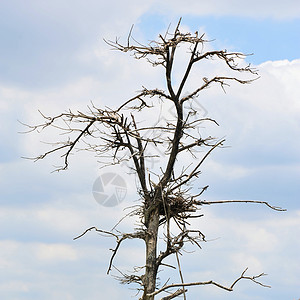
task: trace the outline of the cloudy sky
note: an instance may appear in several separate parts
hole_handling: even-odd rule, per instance
[[[276,212],[262,206],[250,205],[211,206],[203,208],[204,217],[196,225],[206,234],[208,241],[199,252],[185,255],[182,261],[185,280],[202,281],[213,280],[230,285],[245,267],[249,267],[249,276],[263,272],[269,274],[261,280],[272,289],[261,287],[245,281],[236,286],[236,291],[230,293],[211,287],[189,288],[189,299],[288,299],[295,300],[300,298],[299,234],[300,228],[300,159],[299,155],[300,115],[300,38],[300,7],[298,1],[292,0],[281,1],[255,0],[251,2],[231,0],[197,1],[119,1],[85,1],[3,0],[0,4],[0,135],[1,139],[0,158],[0,299],[130,299],[136,293],[105,274],[114,240],[93,233],[73,242],[73,238],[92,225],[109,230],[119,220],[124,208],[136,202],[134,177],[126,175],[125,167],[116,169],[119,175],[127,179],[127,196],[119,206],[108,208],[98,204],[92,196],[92,186],[97,177],[103,173],[94,157],[80,153],[72,157],[69,170],[58,173],[51,173],[60,162],[59,155],[35,163],[20,157],[39,155],[48,148],[42,141],[54,141],[57,137],[54,132],[44,134],[19,134],[25,129],[18,121],[34,124],[41,121],[38,109],[50,115],[59,113],[69,108],[85,110],[92,100],[97,106],[116,105],[129,98],[145,84],[149,86],[162,86],[160,71],[123,54],[114,52],[103,42],[103,38],[113,39],[117,36],[125,41],[130,27],[134,24],[134,37],[141,41],[153,40],[171,24],[174,26],[182,15],[182,28],[193,32],[197,30],[213,40],[211,47],[254,54],[246,59],[259,69],[261,78],[250,85],[244,86],[232,85],[225,94],[216,87],[208,90],[197,100],[208,116],[216,119],[221,125],[217,128],[203,128],[203,132],[226,138],[227,148],[217,150],[205,164],[198,186],[210,185],[204,197],[209,200],[226,199],[248,199],[268,201],[272,204],[286,208],[287,212]],[[118,268],[125,271],[134,265],[143,264],[143,249],[141,244],[128,242],[120,252],[116,262]],[[201,78],[215,71],[209,66],[203,70],[199,69]],[[124,221],[122,229],[130,229],[131,221]],[[178,274],[174,273],[171,282],[178,282]],[[161,273],[162,280],[170,274]]]

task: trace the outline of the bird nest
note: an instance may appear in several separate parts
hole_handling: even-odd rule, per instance
[[[196,212],[197,209],[193,201],[189,198],[184,198],[183,196],[179,196],[171,195],[173,196],[168,196],[163,199],[160,199],[159,204],[159,214],[163,216],[166,216],[171,217],[181,215],[184,213],[189,213]]]

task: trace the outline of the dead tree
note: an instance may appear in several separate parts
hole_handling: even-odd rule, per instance
[[[223,89],[231,83],[247,84],[258,78],[256,71],[249,65],[244,64],[246,54],[221,50],[206,51],[207,40],[197,32],[193,34],[180,32],[180,20],[172,34],[168,30],[164,36],[160,35],[157,41],[152,41],[148,44],[140,44],[133,39],[131,30],[125,45],[118,40],[105,42],[115,50],[130,53],[138,60],[146,59],[149,64],[162,69],[165,77],[165,89],[143,87],[133,98],[123,101],[119,107],[111,108],[99,108],[93,105],[85,113],[68,111],[53,117],[43,115],[45,123],[34,126],[29,126],[31,130],[43,130],[53,126],[69,135],[68,139],[57,143],[47,152],[35,159],[41,159],[56,152],[62,152],[63,164],[57,170],[68,169],[70,156],[77,148],[95,152],[99,156],[109,158],[104,164],[118,164],[124,161],[132,163],[132,167],[138,178],[137,194],[141,204],[130,213],[139,219],[140,226],[131,233],[123,233],[117,230],[107,231],[93,227],[88,229],[76,239],[93,230],[115,238],[117,243],[113,250],[107,273],[111,271],[115,257],[123,241],[129,239],[140,239],[144,241],[146,258],[145,265],[129,274],[124,274],[119,278],[122,283],[137,283],[141,292],[140,300],[151,300],[163,292],[169,293],[160,299],[172,299],[182,294],[186,300],[187,286],[213,285],[230,292],[240,280],[247,279],[264,286],[259,280],[264,273],[253,276],[246,276],[246,268],[231,286],[225,286],[212,280],[201,282],[184,283],[180,267],[179,256],[188,242],[200,248],[200,243],[205,241],[205,234],[198,228],[193,228],[190,224],[190,220],[202,217],[199,211],[205,205],[229,202],[260,203],[279,211],[283,210],[266,202],[245,200],[233,201],[216,201],[212,202],[201,200],[203,192],[207,189],[207,185],[195,194],[191,186],[200,174],[200,168],[212,151],[224,145],[225,140],[202,136],[199,127],[205,122],[211,122],[218,125],[214,119],[201,117],[190,105],[198,96],[200,92],[214,85],[218,85]],[[226,74],[230,71],[233,75],[216,75],[210,78],[201,76],[198,83],[190,93],[185,88],[194,66],[205,62],[223,62]],[[164,262],[169,256],[175,256],[182,283],[158,286],[157,280],[158,272],[162,267],[168,267]],[[144,116],[160,105],[172,105],[175,112],[173,118],[164,119],[164,124],[153,126],[142,122]],[[185,47],[188,57],[186,67],[178,84],[173,83],[173,73],[176,55],[180,46]],[[151,155],[149,148],[160,148],[163,152],[160,170],[149,170],[146,159]],[[180,159],[185,161],[190,155],[194,157],[191,164],[178,168]],[[164,238],[164,248],[158,248],[158,236]],[[241,73],[249,74],[249,79],[241,79]]]

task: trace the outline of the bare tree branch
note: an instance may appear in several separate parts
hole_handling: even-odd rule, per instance
[[[188,291],[185,289],[179,289],[170,295],[166,296],[160,299],[163,300],[169,300],[177,297],[185,293],[186,292]]]
[[[154,296],[162,292],[171,288],[192,286],[209,285],[213,285],[221,289],[228,291],[232,292],[234,287],[240,280],[244,279],[251,280],[251,281],[264,287],[270,288],[270,286],[263,284],[256,280],[259,278],[266,275],[265,273],[261,273],[261,274],[250,277],[251,276],[245,276],[245,274],[248,269],[247,267],[242,273],[241,276],[236,279],[229,287],[218,283],[212,280],[208,281],[200,282],[182,283],[166,285],[163,287],[148,295],[149,296]]]
[[[176,258],[178,266],[179,273],[182,285],[183,284],[184,284],[184,281],[182,273],[179,259],[178,254],[178,252],[174,253],[176,254]],[[184,286],[183,287],[182,289],[184,300],[186,300],[186,296]]]
[[[263,204],[274,210],[279,211],[286,211],[287,209],[270,205],[269,203],[265,201],[253,200],[220,200],[216,201],[195,201],[195,204],[200,205],[208,205],[215,204],[232,203],[250,203],[259,204]]]
[[[225,139],[223,139],[214,145],[204,156],[192,171],[187,177],[187,178],[178,184],[174,187],[172,187],[171,191],[172,191],[179,188],[181,186],[185,184],[190,181],[192,177],[197,176],[199,167],[200,167],[205,160],[213,150],[219,146],[220,146],[224,143]]]
[[[133,233],[116,234],[110,231],[107,231],[99,229],[93,226],[84,231],[83,233],[72,239],[74,240],[78,239],[85,235],[88,232],[92,230],[96,230],[95,231],[108,236],[112,236],[116,238],[116,244],[117,242],[115,249],[110,249],[113,253],[110,260],[109,265],[107,272],[108,275],[110,271],[111,271],[114,258],[115,257],[120,246],[123,241],[127,239],[140,239],[144,240],[145,238],[145,233],[142,231],[140,231]]]

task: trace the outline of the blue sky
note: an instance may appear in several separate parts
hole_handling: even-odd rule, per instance
[[[264,272],[269,274],[263,281],[273,289],[265,289],[246,282],[239,284],[233,294],[211,288],[190,288],[190,299],[201,297],[207,299],[298,299],[300,295],[299,241],[300,219],[300,159],[299,155],[300,113],[299,91],[300,81],[300,7],[297,1],[254,1],[246,7],[236,0],[203,2],[154,1],[124,3],[118,0],[108,2],[96,1],[1,1],[0,8],[0,136],[2,143],[0,150],[0,299],[7,299],[123,299],[133,296],[134,292],[116,282],[112,277],[106,276],[106,270],[113,241],[92,233],[81,240],[73,241],[74,237],[91,225],[109,229],[118,221],[125,207],[132,204],[135,188],[134,178],[128,177],[128,195],[122,204],[113,208],[104,208],[94,200],[91,192],[94,181],[103,172],[92,156],[79,153],[72,157],[70,169],[60,173],[51,173],[53,166],[59,164],[59,155],[36,163],[20,158],[40,154],[48,147],[40,141],[56,140],[56,132],[22,135],[17,132],[24,129],[17,120],[32,123],[41,121],[38,110],[54,115],[69,108],[85,110],[91,100],[99,106],[117,104],[133,95],[143,84],[161,86],[159,69],[147,68],[144,63],[135,61],[130,57],[111,51],[102,38],[113,39],[117,36],[126,40],[130,27],[134,24],[134,36],[141,41],[152,40],[165,31],[170,22],[173,26],[182,17],[182,27],[187,30],[205,32],[213,47],[254,54],[246,60],[259,69],[261,79],[248,86],[231,85],[226,94],[216,88],[209,89],[198,99],[210,116],[218,120],[220,128],[205,128],[206,133],[226,138],[228,148],[217,150],[204,166],[199,186],[209,184],[210,188],[205,195],[205,199],[260,199],[288,209],[286,213],[276,213],[264,207],[240,205],[207,207],[203,209],[206,218],[196,223],[211,241],[203,245],[203,249],[195,254],[187,254],[182,263],[186,280],[214,280],[224,283],[231,283],[245,267],[249,267],[249,274]],[[118,267],[127,269],[138,261],[143,265],[143,249],[140,243],[127,243],[116,262]],[[209,67],[199,71],[201,78],[215,71]],[[132,224],[127,220],[121,229],[127,230]],[[125,176],[124,169],[117,167],[116,171]],[[196,78],[191,80],[191,85],[198,83]],[[171,281],[178,280],[176,273]]]

